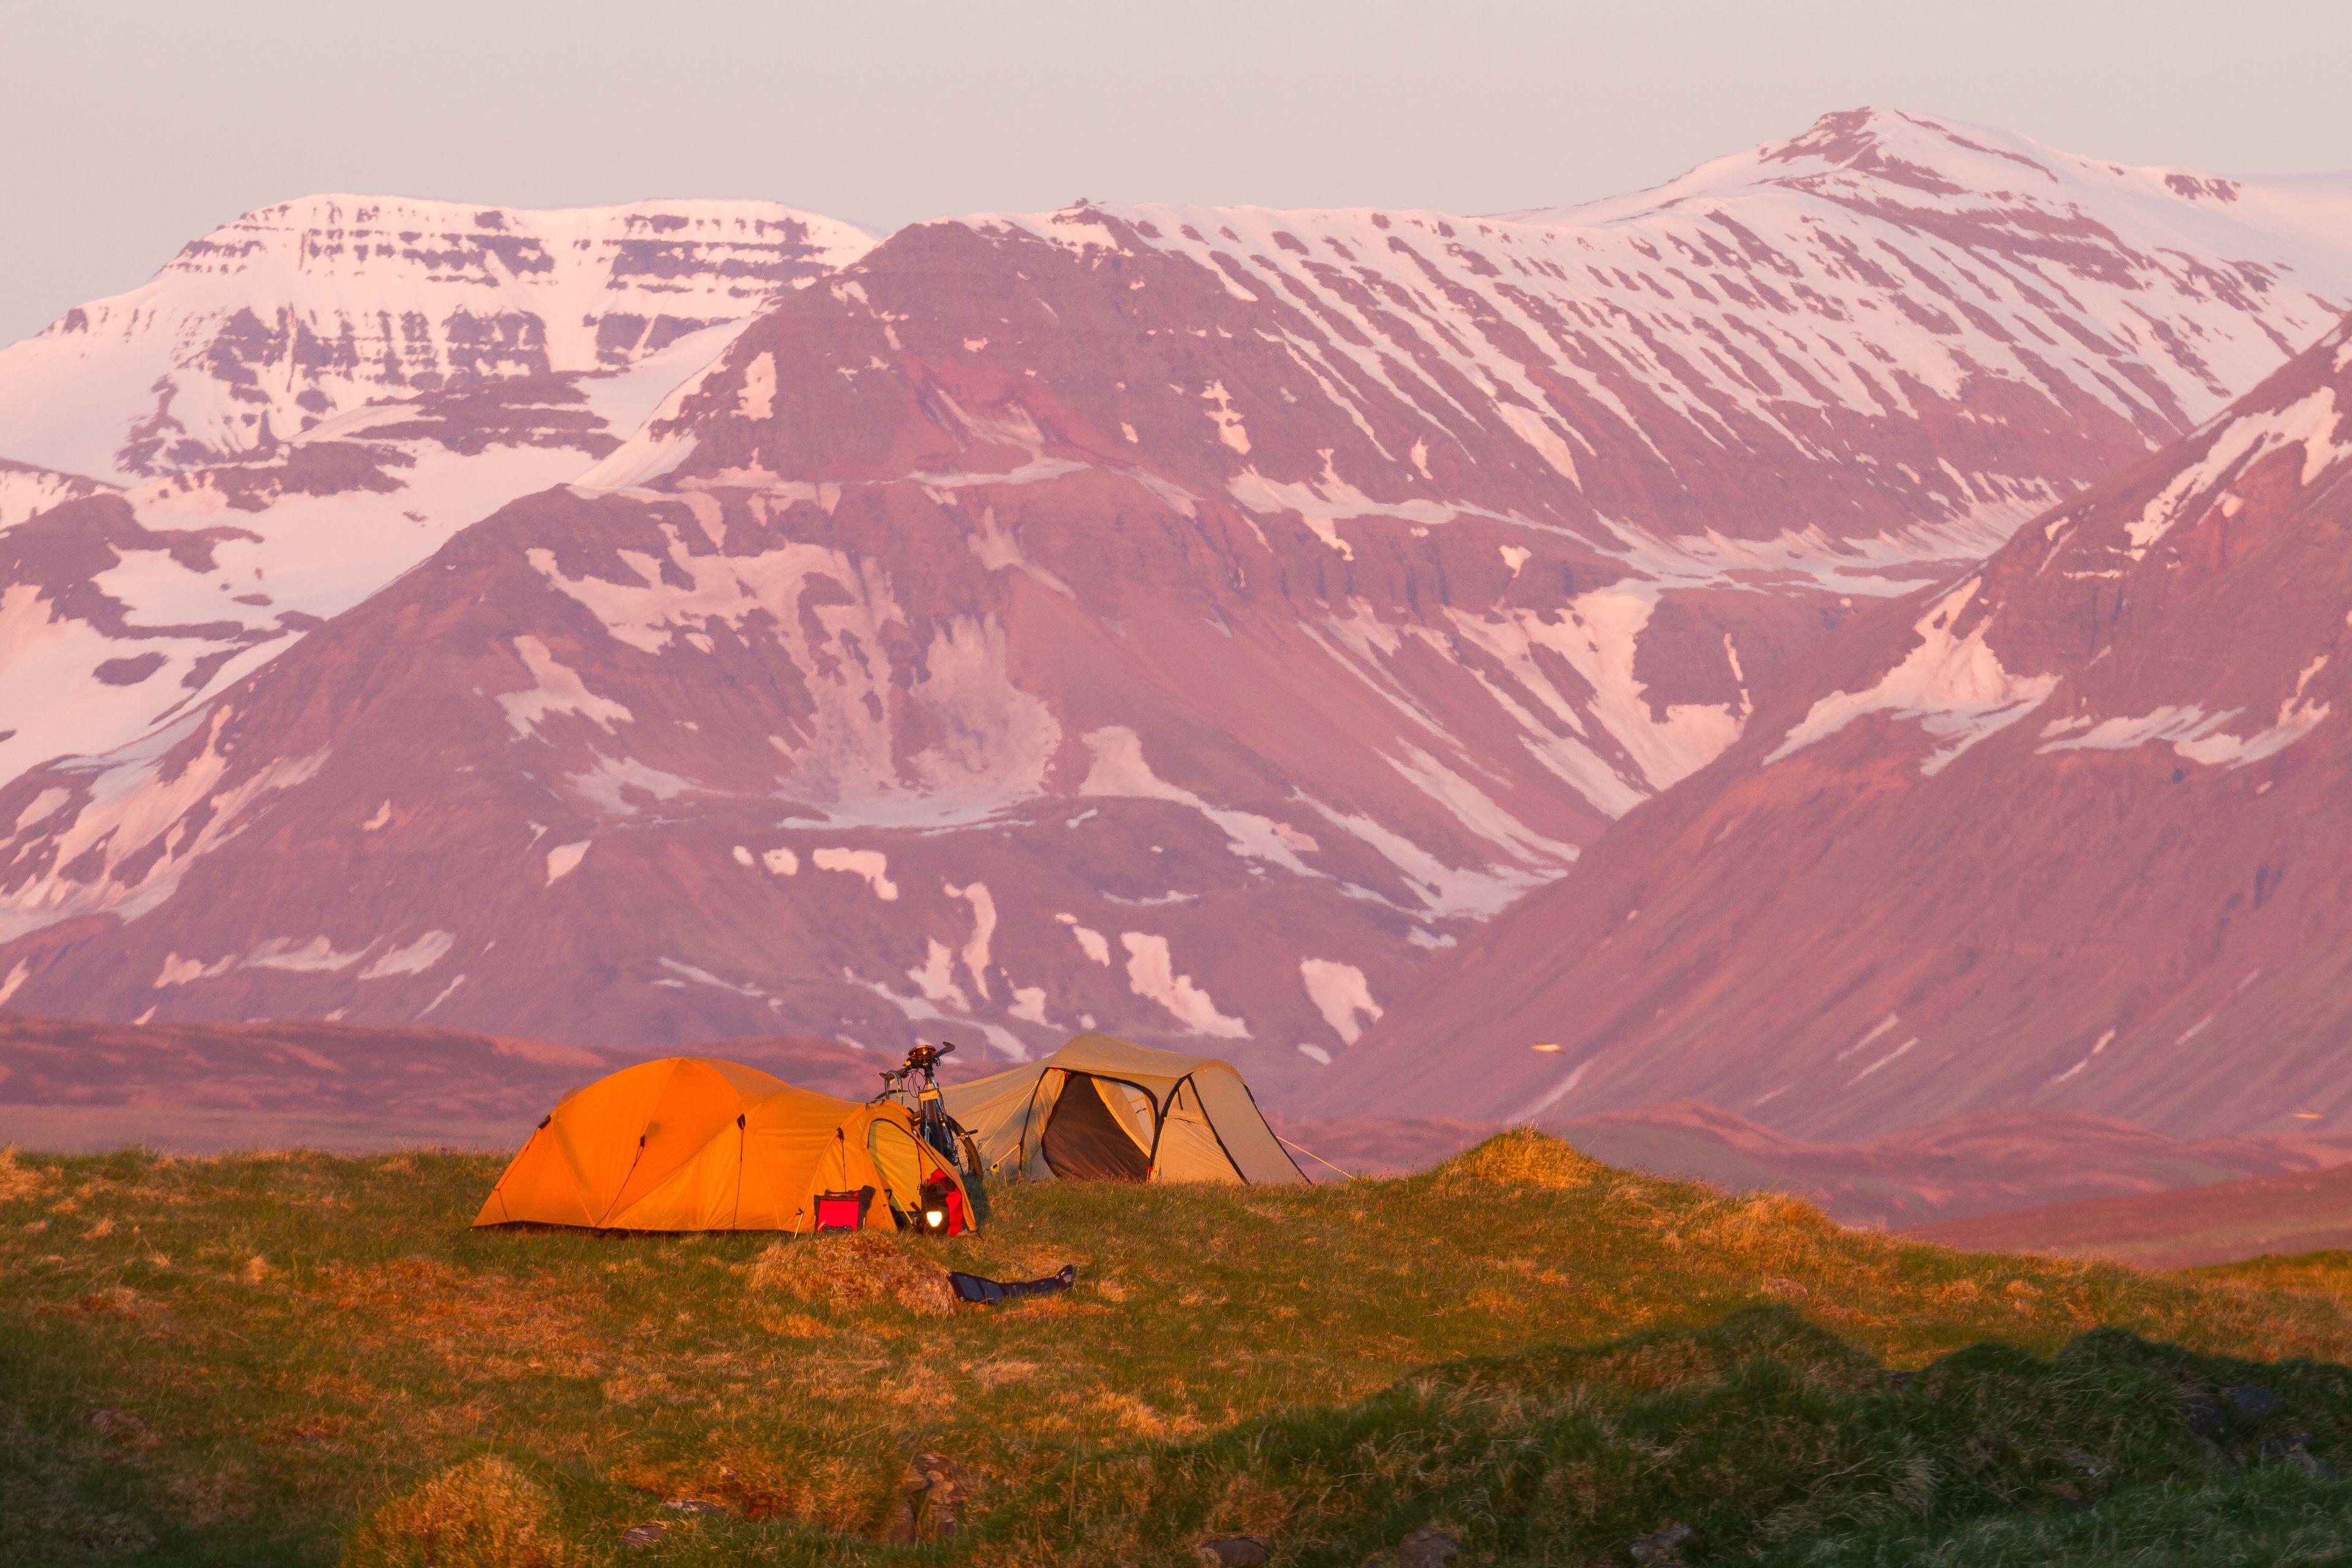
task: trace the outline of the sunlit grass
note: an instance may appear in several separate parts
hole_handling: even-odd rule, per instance
[[[1624,1543],[1678,1508],[1703,1534],[1684,1561],[1898,1562],[2023,1561],[2000,1531],[2091,1529],[2127,1493],[2168,1518],[2236,1508],[2352,1551],[2352,1503],[2307,1468],[2214,1464],[2178,1420],[2180,1390],[2244,1375],[2188,1354],[2352,1362],[2352,1316],[2342,1294],[2300,1277],[2151,1275],[2100,1264],[1957,1254],[1841,1229],[1790,1198],[1727,1195],[1598,1166],[1549,1139],[1511,1133],[1416,1178],[1296,1190],[1036,1185],[1002,1192],[989,1233],[940,1243],[861,1237],[883,1266],[856,1265],[840,1243],[468,1230],[499,1162],[470,1155],[17,1158],[0,1165],[0,1508],[24,1562],[260,1563],[460,1561],[431,1534],[483,1509],[519,1542],[500,1562],[617,1562],[625,1526],[668,1526],[634,1562],[1185,1563],[1205,1532],[1263,1531],[1281,1563],[1358,1564],[1433,1520],[1490,1562],[1626,1562]],[[1076,1263],[1075,1291],[993,1310],[943,1310],[928,1267],[1028,1278]],[[2352,1403],[2331,1367],[2263,1369],[2322,1456]],[[961,1528],[934,1545],[884,1542],[938,1523],[910,1500],[928,1468]],[[2186,1349],[2160,1353],[2106,1338],[2046,1361],[2103,1324]],[[2011,1351],[1970,1350],[1900,1392],[1885,1376],[1991,1341]],[[2115,1433],[2093,1476],[2056,1451]]]

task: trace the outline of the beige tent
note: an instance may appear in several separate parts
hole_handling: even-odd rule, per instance
[[[1049,1057],[991,1077],[945,1088],[948,1110],[975,1137],[992,1180],[1069,1179],[1297,1184],[1307,1180],[1267,1125],[1243,1078],[1227,1063],[1144,1047],[1097,1032],[1075,1037]]]

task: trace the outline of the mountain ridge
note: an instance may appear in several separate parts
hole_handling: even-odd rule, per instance
[[[1979,570],[1864,616],[1808,654],[1741,741],[1685,790],[1645,805],[1569,878],[1496,925],[1486,947],[1383,1020],[1360,1079],[1397,1095],[1430,1081],[1402,1037],[1460,1007],[1463,986],[1491,1008],[1448,1068],[1457,1084],[1473,1057],[1496,1068],[1495,1086],[1562,1115],[1654,1100],[1672,1083],[1698,1084],[1790,1131],[1850,1138],[1941,1111],[2000,1107],[2099,1110],[2178,1135],[2282,1131],[2341,1113],[2327,1042],[2344,954],[2327,916],[2342,875],[2325,828],[2341,762],[2333,667],[2349,602],[2336,562],[2352,447],[2336,437],[2352,358],[2346,323],[2179,444],[2025,528]],[[1498,1110],[1422,1098],[1423,1114]]]
[[[2327,300],[2262,260],[2178,257],[2057,208],[2015,249],[2017,202],[1887,186],[1862,202],[1847,169],[1832,194],[1741,187],[1644,220],[1568,229],[1420,215],[1093,207],[921,224],[626,372],[519,376],[361,406],[257,457],[68,503],[0,537],[97,539],[125,504],[141,530],[101,560],[0,582],[20,626],[81,649],[81,711],[115,713],[110,742],[58,751],[18,723],[26,770],[0,787],[0,981],[26,1007],[128,1018],[320,1015],[645,1044],[802,1026],[866,1043],[960,1028],[1013,1058],[1094,1018],[1164,1042],[1237,1053],[1279,1099],[1354,1046],[1438,953],[1570,863],[1612,821],[1735,744],[1779,671],[1867,605],[1943,579],[2047,498],[2099,480],[2190,420]],[[223,573],[280,569],[270,539],[374,539],[407,510],[410,544],[313,600],[277,598],[184,648],[120,628],[210,626],[187,609],[247,601]],[[215,571],[166,547],[197,520],[263,537],[215,541]],[[1906,120],[1882,128],[1976,160],[1962,133]],[[415,505],[439,453],[465,459],[447,499]],[[421,868],[454,855],[475,880],[462,893]]]

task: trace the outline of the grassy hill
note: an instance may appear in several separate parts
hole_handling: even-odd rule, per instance
[[[1034,1186],[1003,1192],[988,1235],[943,1243],[467,1231],[499,1162],[474,1155],[24,1156],[0,1163],[0,1563],[580,1564],[609,1563],[1197,1563],[1203,1541],[1247,1532],[1284,1564],[1390,1564],[1412,1532],[1434,1525],[1463,1542],[1459,1563],[1629,1563],[1634,1541],[1680,1524],[1685,1564],[2273,1563],[2352,1561],[2352,1304],[2341,1259],[2164,1277],[2107,1265],[1959,1253],[1840,1229],[1786,1197],[1733,1197],[1605,1168],[1538,1134],[1508,1133],[1412,1178],[1289,1190]],[[992,1310],[948,1307],[938,1266],[1027,1278],[1071,1261],[1081,1272],[1071,1294]],[[2202,1401],[2250,1383],[2284,1402],[2221,1420]]]

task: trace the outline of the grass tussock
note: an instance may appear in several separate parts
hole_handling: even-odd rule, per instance
[[[957,1301],[936,1254],[927,1254],[892,1236],[867,1231],[775,1242],[763,1250],[751,1266],[750,1281],[754,1289],[781,1290],[808,1302],[854,1308],[889,1303],[913,1313],[943,1317],[953,1310]]]
[[[1184,1563],[1214,1533],[1258,1534],[1285,1568],[1361,1568],[1430,1526],[1456,1536],[1467,1564],[1627,1563],[1630,1541],[1675,1522],[1696,1531],[1685,1564],[2190,1563],[2181,1542],[2224,1521],[2231,1561],[2352,1561],[2352,1269],[2303,1260],[2173,1276],[2035,1257],[1969,1256],[1839,1228],[1806,1205],[1616,1172],[1521,1131],[1417,1177],[1305,1190],[1038,1184],[1003,1191],[987,1234],[958,1238],[606,1236],[467,1227],[499,1163],[472,1156],[10,1159],[0,1206],[0,1510],[26,1562],[193,1564],[352,1563]],[[949,1306],[945,1269],[1024,1279],[1076,1263],[1075,1290],[992,1310]],[[2242,1382],[2274,1389],[2281,1410],[2200,1438],[2185,1413]]]
[[[509,1460],[494,1455],[458,1462],[386,1502],[352,1533],[344,1561],[353,1568],[564,1568],[578,1559],[560,1536],[554,1498]]]
[[[1437,1166],[1432,1173],[1436,1180],[1477,1183],[1504,1187],[1520,1186],[1554,1190],[1580,1186],[1600,1178],[1608,1169],[1580,1153],[1561,1140],[1529,1127],[1517,1127],[1495,1135]]]
[[[47,1180],[47,1173],[39,1168],[24,1165],[18,1162],[16,1149],[12,1146],[0,1149],[0,1202],[27,1198],[37,1193]]]

